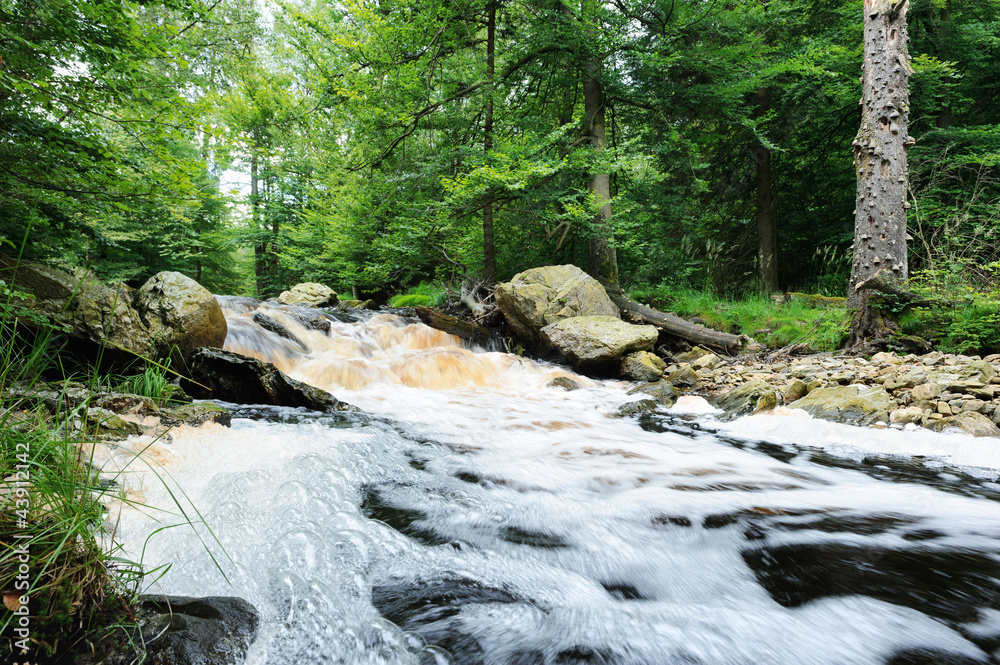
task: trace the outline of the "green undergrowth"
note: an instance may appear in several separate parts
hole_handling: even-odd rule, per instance
[[[440,307],[445,303],[447,296],[447,290],[445,285],[429,283],[422,281],[416,286],[412,287],[402,294],[398,294],[392,297],[389,302],[391,307],[415,307],[419,306]]]
[[[941,275],[927,271],[921,271],[914,276],[910,284],[911,290],[927,299],[925,306],[893,308],[893,303],[888,298],[884,308],[896,317],[904,334],[921,336],[932,343],[938,350],[948,353],[987,355],[1000,352],[1000,290],[962,282],[944,280]]]
[[[18,304],[31,297],[0,282],[0,342],[0,602],[0,654],[5,662],[72,663],[76,654],[92,653],[98,656],[109,648],[120,654],[135,654],[134,662],[142,662],[144,650],[136,641],[140,633],[134,609],[139,593],[167,569],[150,570],[127,557],[116,540],[116,522],[105,506],[124,503],[142,509],[124,494],[121,472],[98,477],[93,457],[99,424],[88,418],[83,406],[71,406],[79,401],[58,398],[59,408],[32,398],[35,385],[49,391],[60,383],[70,386],[69,377],[60,382],[46,382],[42,377],[59,371],[59,354],[49,329],[33,318],[30,330],[21,325],[28,312]],[[83,379],[92,392],[110,387],[164,400],[171,394],[163,366],[142,358],[146,364],[143,373],[126,379],[95,373]],[[181,493],[175,500],[182,524],[205,523]]]
[[[841,299],[798,294],[780,302],[765,296],[753,296],[738,300],[726,300],[709,291],[671,288],[661,286],[632,289],[631,295],[634,300],[688,319],[694,318],[700,323],[716,330],[736,334],[745,334],[770,348],[778,348],[792,344],[805,344],[815,351],[832,351],[843,347],[849,335],[850,315]]]

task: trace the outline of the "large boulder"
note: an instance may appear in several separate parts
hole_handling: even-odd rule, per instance
[[[339,300],[337,293],[329,287],[319,283],[308,282],[295,285],[290,290],[282,292],[277,298],[282,304],[316,307],[329,307],[338,304]]]
[[[844,386],[822,387],[811,390],[808,394],[795,402],[795,408],[803,409],[816,418],[855,425],[865,426],[878,421],[888,421],[892,403],[892,399],[882,386],[871,388],[855,384]]]
[[[125,286],[110,287],[97,280],[92,274],[85,272],[74,275],[51,267],[28,263],[19,263],[14,259],[0,254],[0,279],[34,297],[19,302],[23,306],[52,321],[69,337],[141,355],[150,355],[152,336],[133,306],[131,290]]]
[[[576,367],[584,369],[602,369],[613,367],[623,355],[632,352],[652,349],[658,337],[658,330],[652,325],[632,325],[612,316],[577,316],[547,325],[538,332],[544,349],[554,350],[567,359]]]
[[[545,326],[574,317],[594,316],[605,317],[619,317],[619,310],[611,301],[601,284],[574,265],[561,265],[530,269],[516,275],[510,282],[499,284],[496,288],[496,297],[498,306],[516,335],[533,346],[540,342],[539,331]]]
[[[153,337],[154,353],[157,357],[173,356],[176,362],[187,359],[197,348],[206,347],[222,348],[227,334],[227,323],[219,302],[212,293],[193,280],[177,272],[160,272],[148,280],[137,292],[134,299],[135,308]]]
[[[232,352],[211,348],[200,348],[190,357],[188,363],[188,373],[190,380],[182,379],[182,388],[189,394],[198,398],[210,398],[243,404],[262,404],[282,406],[303,407],[318,411],[357,411],[356,407],[340,401],[329,393],[292,378],[281,372],[271,364]]]

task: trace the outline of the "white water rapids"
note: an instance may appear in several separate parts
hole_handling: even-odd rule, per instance
[[[362,409],[362,416],[323,416],[300,409],[242,409],[231,425],[173,431],[170,442],[139,440],[158,475],[131,464],[123,482],[148,508],[124,510],[119,530],[126,552],[151,567],[173,564],[151,591],[183,595],[239,595],[257,607],[262,623],[245,661],[252,664],[439,663],[505,665],[813,664],[1000,663],[1000,442],[937,434],[859,429],[799,417],[759,416],[723,426],[709,416],[682,416],[683,407],[638,419],[615,416],[629,385],[576,378],[584,387],[570,391],[546,384],[567,371],[504,354],[468,351],[453,337],[387,314],[356,323],[333,322],[329,334],[302,328],[279,307],[261,310],[293,332],[298,343],[259,328],[250,319],[252,306],[230,301],[228,348],[256,355]],[[208,526],[159,528],[183,522],[171,491],[193,519],[195,506]]]

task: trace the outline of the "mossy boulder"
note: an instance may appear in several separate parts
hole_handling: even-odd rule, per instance
[[[612,369],[622,356],[633,351],[651,350],[657,339],[658,333],[655,327],[646,325],[633,325],[614,317],[606,316],[576,316],[545,326],[539,332],[543,349],[554,351],[568,360],[575,366],[582,369]]]
[[[539,344],[541,328],[573,317],[619,317],[619,310],[611,301],[602,285],[592,277],[573,265],[536,267],[518,274],[510,282],[499,284],[495,289],[497,304],[511,328],[517,336],[532,346]]]
[[[639,351],[625,355],[621,360],[619,373],[622,378],[637,381],[656,381],[662,377],[667,365],[660,357],[648,351]]]
[[[777,406],[777,395],[774,389],[766,382],[762,380],[755,380],[746,383],[724,394],[715,400],[715,406],[724,412],[718,419],[728,421],[744,416],[750,415],[773,408]]]
[[[887,422],[892,408],[892,399],[882,386],[872,388],[856,384],[844,386],[819,387],[812,390],[805,396],[795,402],[795,407],[806,411],[815,418],[848,424],[865,426],[878,421]]]
[[[154,353],[155,357],[173,357],[178,366],[198,348],[205,347],[221,348],[225,341],[228,329],[225,317],[218,301],[212,293],[190,278],[178,272],[164,271],[153,276],[135,293],[135,308],[153,338]]]
[[[339,300],[337,293],[328,286],[318,283],[309,282],[297,284],[287,291],[282,292],[277,299],[281,304],[314,307],[329,307],[337,304]]]
[[[966,411],[950,417],[932,421],[928,424],[928,428],[941,433],[950,429],[956,429],[975,437],[1000,437],[1000,428],[989,418],[983,414],[972,411]]]

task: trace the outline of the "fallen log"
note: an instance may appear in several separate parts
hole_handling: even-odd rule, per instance
[[[488,348],[502,348],[502,340],[496,333],[481,325],[465,321],[457,317],[445,314],[437,310],[423,306],[417,306],[416,311],[417,315],[425,325],[457,336],[476,345]]]
[[[753,340],[745,335],[734,335],[714,330],[685,320],[673,314],[661,312],[637,303],[629,298],[620,287],[610,287],[606,285],[605,289],[610,299],[621,311],[624,318],[628,317],[643,323],[653,325],[674,336],[693,344],[718,348],[730,354],[738,354],[749,350],[750,345],[754,344]]]

